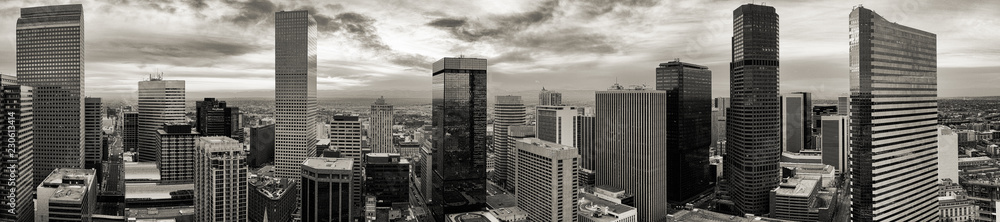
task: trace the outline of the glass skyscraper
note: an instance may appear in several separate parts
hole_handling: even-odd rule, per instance
[[[850,14],[850,82],[851,86],[850,135],[850,150],[852,221],[929,221],[938,219],[937,182],[937,126],[938,121],[936,67],[936,35],[888,21],[873,11],[857,6]]]
[[[773,7],[760,5],[747,4],[741,6],[734,11],[734,33],[732,39],[732,62],[730,66],[730,93],[731,103],[727,113],[727,142],[724,159],[724,176],[728,184],[729,192],[736,209],[740,213],[747,213],[762,215],[768,212],[769,192],[779,185],[780,174],[779,161],[781,155],[780,130],[780,105],[778,91],[778,45],[778,16]]]
[[[308,157],[315,157],[317,117],[316,86],[316,80],[317,55],[316,42],[317,28],[316,23],[308,11],[283,11],[275,13],[275,97],[276,101],[275,112],[275,162],[276,174],[280,177],[290,179],[300,179],[300,171],[302,162]]]
[[[84,21],[82,5],[78,4],[21,8],[21,16],[16,23],[16,70],[19,84],[34,87],[33,119],[34,143],[34,185],[40,184],[55,168],[81,168],[84,164],[84,121],[85,117],[84,106]]]
[[[656,69],[656,89],[666,91],[667,100],[666,107],[667,112],[668,186],[668,198],[670,202],[680,203],[709,189],[715,178],[708,162],[709,150],[712,142],[710,137],[712,125],[711,70],[704,66],[676,61],[661,63]]]
[[[433,110],[432,119],[434,130],[432,138],[433,167],[432,190],[430,209],[436,221],[444,221],[445,214],[468,212],[482,210],[485,206],[487,180],[486,167],[486,156],[487,140],[486,136],[487,116],[487,59],[465,58],[443,58],[432,65],[432,98]]]

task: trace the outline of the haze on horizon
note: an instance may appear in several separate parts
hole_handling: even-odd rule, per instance
[[[14,74],[15,25],[21,7],[81,3],[85,11],[86,95],[91,96],[134,95],[138,82],[154,72],[162,72],[166,79],[186,79],[189,95],[225,97],[229,95],[274,96],[274,12],[286,10],[310,10],[319,25],[319,98],[363,92],[430,93],[430,64],[442,57],[464,56],[489,59],[490,92],[495,95],[547,88],[551,90],[604,90],[613,83],[652,85],[656,65],[676,59],[707,66],[713,71],[713,97],[728,97],[733,10],[747,1],[657,1],[653,0],[607,1],[588,0],[436,1],[318,1],[226,0],[102,1],[96,0],[74,1],[49,0],[24,2],[14,1],[0,3],[0,29],[7,31],[0,41],[0,73]],[[939,97],[1000,96],[1000,44],[994,44],[1000,37],[1000,2],[983,0],[965,1],[958,5],[947,1],[915,0],[845,2],[828,0],[820,1],[769,1],[780,16],[781,92],[812,91],[817,99],[830,99],[848,92],[848,14],[859,3],[894,22],[938,34],[938,93]]]

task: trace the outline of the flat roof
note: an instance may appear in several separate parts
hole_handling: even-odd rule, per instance
[[[125,199],[149,199],[153,200],[164,199],[170,199],[174,196],[170,193],[176,194],[178,192],[191,191],[193,195],[194,184],[165,184],[145,183],[140,184],[126,184]]]
[[[123,162],[124,179],[126,182],[145,181],[151,181],[153,182],[161,180],[161,175],[159,170],[155,162]]]
[[[53,189],[52,195],[49,198],[50,201],[72,201],[74,202],[82,200],[83,195],[88,191],[88,187],[93,185],[93,181],[97,170],[91,169],[66,169],[60,168],[52,171],[43,181],[41,185],[39,185],[39,189]],[[82,183],[76,182],[64,183],[71,180],[74,181],[82,181]]]
[[[778,187],[774,189],[776,195],[783,196],[806,197],[810,196],[812,191],[814,191],[819,182],[817,179],[797,177],[792,177],[780,183]]]
[[[616,215],[631,214],[637,214],[637,209],[628,205],[611,202],[598,197],[596,195],[584,192],[580,192],[580,202],[578,216],[587,218],[591,221],[601,222],[608,221],[613,221],[619,219],[611,216],[594,217],[594,213],[602,208],[607,208],[607,211]]]
[[[346,170],[350,171],[353,167],[353,158],[335,158],[315,157],[311,157],[306,159],[303,163],[303,165],[314,169],[339,170]]]

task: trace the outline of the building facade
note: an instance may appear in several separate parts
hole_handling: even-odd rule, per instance
[[[249,180],[248,211],[248,221],[253,222],[278,221],[292,221],[297,206],[296,201],[298,192],[296,184],[297,180],[290,180],[282,178],[262,177],[258,177]]]
[[[785,152],[797,153],[807,149],[811,150],[815,148],[811,143],[812,139],[812,121],[811,94],[806,92],[797,92],[782,96],[781,103],[782,151]]]
[[[667,97],[664,91],[646,90],[639,87],[627,89],[616,84],[608,90],[596,92],[595,145],[595,170],[597,186],[610,186],[624,189],[627,194],[634,195],[639,221],[664,221],[668,207],[667,202],[667,166],[668,152],[666,131],[667,117]]]
[[[363,190],[364,175],[363,163],[366,151],[363,146],[363,137],[362,123],[357,116],[336,115],[330,123],[329,128],[330,148],[339,152],[339,157],[350,158],[354,161],[352,194],[354,209],[360,211],[355,215],[360,215],[361,206],[365,203],[363,201],[364,197]]]
[[[152,76],[149,80],[139,82],[138,95],[138,121],[137,144],[137,155],[136,160],[140,162],[157,162],[156,137],[157,130],[162,127],[164,123],[181,122],[186,122],[185,97],[185,80],[165,80],[157,76]]]
[[[395,146],[393,139],[393,132],[392,128],[394,124],[394,114],[393,105],[386,103],[382,96],[371,105],[369,116],[369,124],[368,137],[372,148],[372,152],[379,153],[399,153]]]
[[[127,109],[122,111],[122,132],[123,150],[129,152],[136,152],[138,145],[138,120],[139,118],[138,111],[133,109]]]
[[[555,91],[553,91],[547,90],[543,87],[539,94],[539,101],[538,105],[562,106],[562,93]]]
[[[711,138],[704,135],[711,135],[712,123],[711,70],[704,66],[682,62],[678,60],[660,64],[656,69],[656,90],[666,91],[667,101],[666,105],[667,117],[668,176],[668,201],[675,203],[681,203],[709,189],[715,181],[708,162],[709,150],[712,143]]]
[[[833,115],[821,117],[821,125],[820,129],[821,139],[820,144],[822,148],[822,163],[828,165],[832,166],[839,172],[843,173],[848,171],[848,155],[849,135],[850,135],[848,122],[849,120],[848,116]]]
[[[2,100],[3,112],[7,119],[3,123],[3,128],[8,132],[3,134],[3,141],[7,141],[7,147],[4,155],[0,155],[0,159],[5,166],[4,173],[0,174],[0,181],[8,181],[0,184],[0,196],[5,197],[4,204],[0,205],[0,220],[21,222],[34,221],[34,205],[33,198],[35,176],[33,176],[33,96],[34,88],[27,86],[6,83],[0,84],[0,100]]]
[[[20,16],[16,24],[16,71],[18,84],[34,87],[33,100],[33,158],[35,179],[34,184],[38,184],[56,168],[80,168],[84,166],[84,139],[85,131],[84,122],[85,118],[84,105],[85,86],[84,51],[84,14],[81,4],[70,4],[24,8],[20,8]]]
[[[536,107],[535,117],[536,121],[536,128],[537,137],[545,141],[576,147],[574,126],[573,122],[580,113],[576,107],[564,106],[550,106],[540,105]]]
[[[275,148],[275,124],[269,124],[267,125],[262,125],[250,127],[249,136],[249,144],[250,154],[248,157],[248,163],[250,167],[255,168],[261,167],[265,164],[274,162]]]
[[[196,114],[195,125],[197,132],[204,136],[225,136],[235,139],[239,141],[243,141],[242,130],[240,127],[240,117],[239,108],[227,106],[226,101],[219,101],[214,98],[204,98],[204,101],[196,101],[195,108]]]
[[[200,137],[196,143],[195,162],[194,166],[195,176],[194,180],[195,190],[195,217],[197,221],[246,221],[248,213],[247,208],[248,202],[247,198],[248,192],[247,179],[248,171],[245,161],[245,154],[240,143],[232,138],[217,136],[215,137]]]
[[[167,183],[192,183],[194,179],[195,173],[194,164],[195,166],[196,142],[201,136],[198,132],[193,130],[191,125],[184,123],[165,123],[157,132],[157,152],[159,157],[156,162],[161,174],[161,181]]]
[[[309,11],[283,11],[275,13],[275,96],[276,100],[275,119],[275,165],[278,176],[289,179],[299,179],[301,173],[300,168],[303,161],[308,157],[316,157],[317,119],[316,82],[317,52],[316,45],[317,27]]]
[[[518,177],[516,187],[517,192],[518,206],[526,212],[533,221],[560,221],[571,222],[578,221],[578,196],[579,185],[577,180],[580,156],[576,148],[535,138],[525,138],[515,142],[515,148],[518,156],[515,169]]]
[[[358,216],[352,204],[353,169],[356,165],[353,159],[347,158],[334,158],[312,157],[307,159],[302,163],[301,182],[301,218],[303,222],[336,221],[351,221]]]
[[[364,194],[372,196],[376,198],[376,207],[392,207],[399,204],[407,205],[409,200],[409,188],[410,186],[408,177],[410,172],[410,162],[397,153],[370,153],[365,155],[364,169],[365,171]]]
[[[446,214],[476,211],[482,209],[485,205],[487,178],[486,170],[487,142],[487,63],[486,59],[468,58],[444,58],[432,64],[432,95],[433,148],[434,188],[429,208],[435,220],[443,221]]]
[[[95,211],[97,187],[95,180],[96,171],[93,169],[64,169],[60,168],[52,171],[36,189],[37,196],[35,214],[35,221],[91,221],[92,216]]]
[[[496,160],[493,181],[497,184],[503,187],[511,187],[514,185],[509,183],[514,167],[511,159],[509,155],[513,149],[512,145],[514,141],[508,141],[508,127],[515,125],[523,125],[526,121],[526,108],[520,96],[497,96],[494,107],[493,138],[493,151]]]
[[[969,198],[967,192],[959,184],[954,182],[947,178],[939,183],[938,197],[937,199],[940,205],[939,212],[941,221],[976,221],[979,216],[979,206],[976,205],[975,201]]]
[[[89,97],[85,97],[85,121],[84,125],[85,129],[84,139],[85,137],[84,156],[84,169],[93,169],[99,167],[103,154],[103,142],[102,137],[103,133],[102,126],[103,111],[101,98]]]
[[[850,111],[852,221],[919,221],[934,220],[938,213],[937,192],[937,126],[938,120],[937,97],[937,82],[936,35],[889,21],[867,8],[857,6],[850,14],[851,113]]]
[[[730,106],[726,112],[727,118],[725,154],[723,161],[725,182],[737,212],[762,215],[768,212],[768,192],[778,185],[780,171],[778,165],[781,154],[780,125],[780,104],[778,92],[778,16],[773,7],[753,4],[739,6],[733,13],[732,63],[730,65]]]

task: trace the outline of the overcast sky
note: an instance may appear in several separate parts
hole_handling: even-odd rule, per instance
[[[15,23],[21,7],[82,2],[85,12],[86,94],[95,96],[135,94],[138,81],[159,70],[168,79],[186,79],[188,92],[273,96],[274,81],[274,11],[308,9],[319,24],[319,96],[351,90],[393,90],[430,92],[430,64],[440,58],[462,55],[489,59],[490,90],[496,93],[541,89],[568,90],[604,90],[616,80],[623,84],[653,84],[655,66],[674,59],[708,66],[713,72],[713,97],[728,96],[732,27],[732,10],[750,1],[643,1],[586,0],[564,1],[520,0],[513,1],[479,0],[412,1],[408,0],[280,1],[258,0],[104,0],[96,1],[6,1],[0,4],[0,30],[6,30],[0,40],[0,73],[14,74]],[[823,100],[848,92],[848,16],[854,6],[860,3],[891,21],[938,34],[938,96],[1000,96],[1000,2],[987,0],[961,1],[902,0],[898,1],[779,1],[757,2],[775,7],[780,17],[781,92],[808,91]]]

